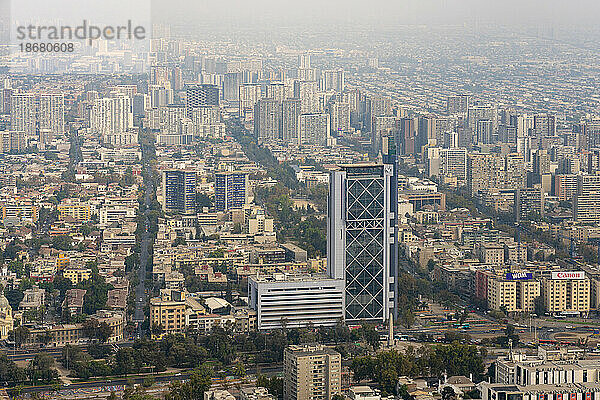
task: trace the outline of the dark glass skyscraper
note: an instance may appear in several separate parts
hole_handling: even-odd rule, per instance
[[[196,85],[186,85],[185,89],[186,91],[186,107],[188,112],[188,116],[191,116],[193,107],[194,108],[205,106],[219,106],[219,88],[217,85],[207,84],[198,84]]]
[[[174,170],[167,170],[163,172],[162,189],[163,207],[166,212],[173,212],[187,214],[192,214],[196,212],[196,171]]]
[[[243,208],[246,203],[247,199],[248,177],[246,173],[238,172],[228,172],[224,173],[219,173],[215,175],[215,210],[223,212],[235,208]]]

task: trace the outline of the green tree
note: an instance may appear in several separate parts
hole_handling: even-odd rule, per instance
[[[23,326],[19,326],[11,331],[10,338],[14,341],[16,346],[19,347],[25,343],[29,337],[30,336],[30,332],[28,328]]]
[[[27,374],[30,381],[34,385],[38,383],[49,384],[58,380],[58,373],[54,368],[54,360],[49,354],[39,353],[31,360],[27,369]]]
[[[165,397],[166,400],[193,400],[202,399],[205,391],[210,388],[214,372],[212,368],[205,364],[203,364],[195,369],[192,373],[189,380],[184,383],[178,381],[171,384],[169,392]]]

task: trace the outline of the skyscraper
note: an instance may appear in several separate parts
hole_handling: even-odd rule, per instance
[[[247,83],[240,86],[239,91],[239,117],[245,119],[253,115],[255,105],[262,96],[261,92],[261,88],[259,84]]]
[[[243,74],[240,72],[231,72],[224,75],[223,86],[223,99],[230,102],[237,102],[239,99],[239,89],[243,81]]]
[[[399,131],[401,148],[402,149],[401,153],[404,155],[409,155],[414,154],[416,146],[415,144],[416,138],[416,126],[414,118],[401,118]]]
[[[162,177],[162,189],[163,207],[164,211],[186,214],[192,214],[196,212],[196,172],[187,170],[164,170]]]
[[[65,129],[64,122],[64,95],[61,93],[42,93],[39,97],[38,118],[40,131],[45,130],[49,131],[52,136],[64,134]]]
[[[224,212],[231,209],[242,208],[247,204],[248,192],[248,174],[241,172],[227,172],[223,173],[217,173],[215,176],[215,205],[216,211]]]
[[[393,165],[385,164],[357,164],[341,166],[340,170],[331,173],[328,203],[328,234],[327,239],[328,269],[331,277],[345,280],[345,320],[353,322],[364,320],[382,322],[388,320],[395,306],[395,279],[397,259],[393,250],[395,243],[394,228],[397,215],[392,210],[391,202],[398,197],[393,184]]]
[[[282,116],[281,135],[283,140],[288,144],[300,144],[298,124],[300,113],[300,100],[295,98],[288,99],[285,99],[282,104]]]
[[[351,116],[349,103],[340,101],[336,99],[336,100],[330,103],[327,110],[330,116],[331,128],[331,133],[335,136],[339,136],[343,133],[350,131],[350,120]]]
[[[300,99],[301,103],[301,113],[311,113],[320,112],[320,106],[317,94],[317,81],[294,81],[294,97]]]
[[[446,110],[448,114],[462,114],[466,113],[469,107],[470,99],[470,95],[459,95],[455,96],[449,96],[447,100]]]
[[[27,140],[37,139],[42,143],[49,141],[55,136],[64,134],[64,95],[61,93],[43,93],[39,94],[29,93],[19,93],[13,94],[10,102],[11,124],[12,130],[24,132]]]
[[[467,178],[467,150],[464,148],[451,148],[449,149],[442,149],[440,153],[440,174],[444,177],[456,177],[458,185],[465,185]]]
[[[254,133],[256,138],[260,141],[271,141],[279,139],[280,135],[282,112],[281,104],[274,99],[263,98],[258,101],[255,106],[254,117]]]
[[[299,134],[301,143],[323,146],[327,146],[330,138],[330,120],[328,114],[301,114],[299,118]]]
[[[596,224],[600,223],[600,175],[579,175],[577,178],[577,190],[574,197],[573,206],[573,216],[574,220],[583,223],[592,223]]]
[[[186,97],[186,107],[188,110],[188,114],[191,114],[191,110],[196,107],[211,105],[219,106],[219,86],[212,84],[197,84],[195,85],[185,85]]]
[[[125,132],[133,127],[133,111],[131,98],[121,95],[114,97],[96,99],[92,107],[90,117],[90,126],[92,131],[103,135],[107,135]]]
[[[340,93],[344,90],[345,86],[345,75],[344,70],[340,69],[335,70],[327,70],[323,71],[321,79],[321,90],[328,91],[332,90]]]
[[[37,135],[37,117],[36,96],[32,93],[16,93],[12,95],[10,103],[11,125],[11,130],[16,131],[24,132],[27,139],[35,138]]]

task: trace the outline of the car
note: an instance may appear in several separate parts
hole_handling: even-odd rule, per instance
[[[140,297],[139,300],[141,302],[143,302],[143,297]]]

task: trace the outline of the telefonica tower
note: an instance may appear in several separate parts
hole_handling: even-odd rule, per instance
[[[357,164],[340,166],[340,170],[332,172],[330,178],[330,192],[328,202],[328,271],[331,277],[345,280],[345,318],[347,322],[369,321],[376,322],[386,322],[394,310],[395,303],[394,298],[395,292],[397,253],[395,202],[397,201],[394,166],[390,164]]]

